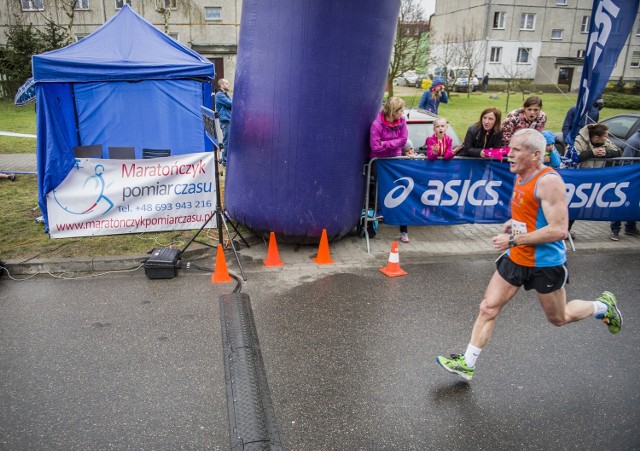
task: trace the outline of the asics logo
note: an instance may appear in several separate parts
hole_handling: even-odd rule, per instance
[[[565,183],[567,199],[570,208],[592,208],[594,205],[600,208],[613,208],[623,206],[627,199],[624,189],[629,187],[629,182],[625,182],[619,183],[611,182],[606,184],[598,183],[583,183],[576,186],[570,183]]]
[[[421,203],[427,206],[463,206],[468,203],[474,206],[493,206],[498,204],[499,200],[499,195],[496,189],[502,185],[502,181],[496,181],[480,180],[473,182],[470,180],[450,180],[445,183],[439,180],[429,180],[427,188],[420,197]],[[411,193],[415,186],[414,180],[410,177],[401,177],[393,183],[403,183],[391,189],[384,198],[384,205],[388,208],[393,208],[399,206]]]

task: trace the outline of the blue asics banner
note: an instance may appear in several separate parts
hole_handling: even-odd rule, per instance
[[[510,199],[513,188],[514,175],[510,173],[508,165],[497,162],[478,160],[437,160],[432,162],[425,160],[376,160],[378,181],[379,199],[385,224],[400,225],[443,225],[469,223],[490,223],[503,222],[510,218]]]
[[[507,163],[479,160],[460,160],[442,161],[380,159],[375,162],[377,168],[379,204],[386,224],[397,225],[445,225],[469,223],[500,223],[510,219],[510,200],[515,176],[510,172]],[[616,220],[640,220],[640,165],[629,165],[620,167],[596,169],[567,169],[558,171],[565,181],[570,219],[611,221]]]
[[[594,0],[589,26],[589,35],[586,48],[581,82],[578,95],[577,110],[570,135],[572,144],[579,131],[580,122],[596,99],[602,94],[614,67],[618,61],[618,57],[634,25],[639,5],[638,0]]]

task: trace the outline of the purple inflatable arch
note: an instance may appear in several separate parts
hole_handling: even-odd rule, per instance
[[[265,232],[273,231],[292,240],[317,238],[325,228],[330,238],[341,238],[356,225],[361,213],[364,191],[363,167],[369,152],[369,128],[381,105],[401,0],[370,1],[366,0],[244,0],[243,5],[235,83],[225,193],[225,207],[231,217],[252,229]]]

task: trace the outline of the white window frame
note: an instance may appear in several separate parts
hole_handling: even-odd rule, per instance
[[[518,49],[516,61],[516,64],[530,64],[531,57],[531,53],[532,49],[530,48],[526,48],[522,47]],[[525,51],[527,57],[526,61],[521,61],[521,57],[524,53]]]
[[[505,24],[506,12],[502,11],[497,11],[494,13],[493,28],[494,29],[505,29]]]
[[[536,15],[535,13],[522,13],[521,17],[520,26],[520,30],[523,31],[534,31],[535,29]],[[530,27],[528,26],[530,21]],[[530,20],[527,19],[532,19]]]
[[[21,2],[22,10],[25,11],[44,11],[44,0],[22,0]]]
[[[221,21],[222,19],[222,7],[217,6],[215,7],[206,7],[205,5],[204,9],[205,13],[205,21]],[[213,11],[217,11],[218,13],[217,17],[210,17],[208,13],[211,12],[215,12]]]
[[[179,41],[179,33],[177,32],[171,32],[167,33],[167,35],[176,41],[180,42]]]
[[[114,6],[116,10],[117,10],[121,9],[124,5],[125,3],[131,6],[131,0],[114,0]]]
[[[577,57],[580,58],[584,58],[585,56],[586,50],[584,49],[579,49],[577,52]]]
[[[501,63],[502,53],[502,47],[491,47],[490,54],[490,63]]]
[[[584,16],[582,18],[580,34],[581,33],[585,34],[589,32],[590,16]]]
[[[566,6],[568,5],[568,1],[566,0],[556,0],[555,4],[557,5],[555,6]]]
[[[640,51],[633,51],[631,56],[630,65],[631,68],[640,68]]]
[[[176,10],[177,8],[177,0],[156,0],[156,9],[165,8],[163,9]]]
[[[552,29],[550,39],[553,40],[562,40],[564,31],[563,29]],[[554,32],[557,35],[555,36],[554,37]]]
[[[74,10],[89,10],[90,8],[89,0],[75,0],[74,6]]]
[[[87,37],[91,33],[75,33],[74,37],[76,42],[77,42]]]

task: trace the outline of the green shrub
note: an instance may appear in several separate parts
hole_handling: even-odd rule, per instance
[[[635,110],[640,110],[640,96],[634,95],[625,94],[614,92],[603,94],[603,99],[605,102],[605,107],[608,108],[628,109]]]

